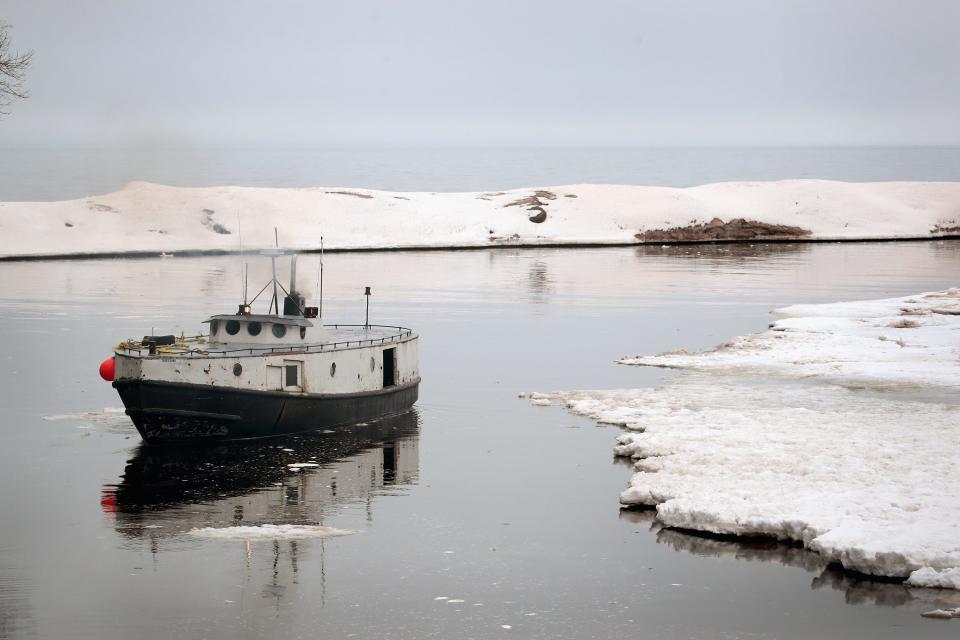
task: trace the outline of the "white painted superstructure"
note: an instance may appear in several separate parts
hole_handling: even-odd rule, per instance
[[[365,326],[347,327],[332,325],[322,331],[328,341],[296,344],[288,340],[279,340],[271,346],[269,337],[256,341],[214,341],[217,336],[180,339],[173,345],[159,347],[153,356],[143,347],[118,348],[116,355],[116,379],[161,381],[232,388],[237,390],[268,391],[308,394],[338,394],[378,391],[390,386],[404,385],[419,378],[417,335],[412,330],[399,327]],[[242,327],[249,322],[242,317],[237,318]],[[319,327],[307,327],[308,336]],[[295,331],[287,332],[299,334],[299,327],[291,325]],[[258,338],[266,333],[274,337],[268,327]]]

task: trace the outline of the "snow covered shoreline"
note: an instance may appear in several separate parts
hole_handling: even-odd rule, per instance
[[[276,226],[283,246],[304,250],[318,250],[322,234],[326,249],[340,250],[459,248],[518,246],[665,244],[685,242],[925,239],[960,236],[960,182],[908,182],[852,183],[818,180],[791,180],[772,182],[719,183],[687,188],[610,185],[573,185],[490,192],[449,193],[395,192],[345,188],[264,188],[230,187],[185,188],[135,182],[114,193],[61,202],[0,202],[0,258],[14,258],[188,252],[228,252],[273,247]]]
[[[656,506],[656,519],[665,526],[733,536],[764,536],[796,542],[845,568],[867,574],[905,579],[908,586],[960,589],[960,404],[955,395],[960,388],[960,288],[898,299],[789,307],[776,313],[789,316],[764,333],[738,338],[712,351],[699,354],[677,353],[622,359],[627,364],[680,367],[689,371],[662,388],[534,394],[532,402],[559,401],[574,413],[628,430],[616,440],[615,455],[634,458],[636,472],[620,499],[625,506]]]

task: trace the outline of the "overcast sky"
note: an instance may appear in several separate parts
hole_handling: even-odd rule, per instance
[[[316,144],[352,145],[595,145],[960,144],[960,3],[956,0],[582,0],[411,0],[269,1],[0,0],[0,18],[13,25],[13,45],[36,52],[26,84],[33,97],[13,104],[11,114],[0,121],[0,146],[200,146]]]

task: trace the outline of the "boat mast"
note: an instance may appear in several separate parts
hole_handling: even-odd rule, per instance
[[[279,311],[277,285],[276,260],[276,256],[271,256],[272,270],[273,298],[271,302],[271,309],[275,310],[276,315],[280,315]],[[268,313],[271,311],[268,308]]]
[[[276,315],[280,315],[278,299],[277,283],[276,260],[276,255],[271,256],[272,268],[273,297],[272,302],[272,307],[271,308],[275,310]],[[276,226],[275,229],[275,246],[277,250],[279,249],[278,236],[278,231]]]
[[[319,288],[318,311],[318,317],[322,320],[323,287],[323,238],[321,235],[320,242],[320,254],[319,277]]]

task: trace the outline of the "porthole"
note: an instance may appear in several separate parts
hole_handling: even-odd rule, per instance
[[[210,335],[214,337],[217,333],[219,328],[219,321],[217,320],[213,320],[211,321],[210,322]]]
[[[335,376],[336,370],[336,364],[337,363],[333,362],[330,367],[330,375],[331,377]]]
[[[306,327],[301,326],[299,329],[301,339],[304,339],[306,335]]]
[[[283,338],[285,335],[287,330],[286,325],[280,324],[272,324],[272,332],[275,337],[279,338]]]
[[[235,335],[239,332],[240,328],[240,323],[235,320],[230,320],[226,322],[225,328],[226,332],[230,335]]]
[[[242,369],[243,371],[242,365],[239,363],[235,363],[233,366],[233,374],[236,376],[240,376],[242,373]]]
[[[262,329],[262,324],[257,321],[252,321],[247,324],[247,331],[251,336],[255,336],[259,335]]]

